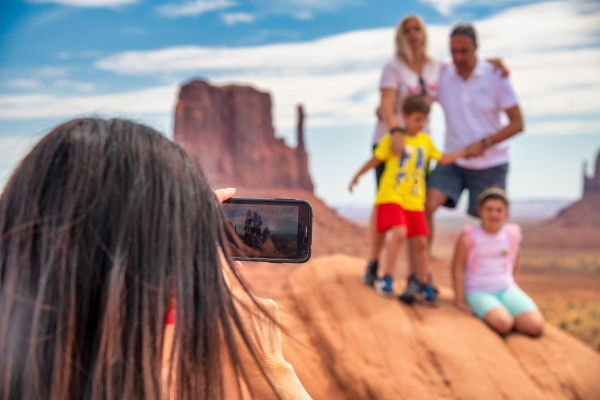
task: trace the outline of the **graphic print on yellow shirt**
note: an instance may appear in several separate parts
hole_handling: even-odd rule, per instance
[[[401,205],[407,211],[423,211],[425,202],[425,177],[428,160],[432,159],[439,160],[441,153],[435,146],[430,137],[423,132],[413,136],[404,135],[404,152],[401,158],[391,153],[391,134],[386,134],[377,145],[374,155],[379,160],[385,163],[385,168],[381,178],[378,192],[376,197],[375,204],[393,203]]]

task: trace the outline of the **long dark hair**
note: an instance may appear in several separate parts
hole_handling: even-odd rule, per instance
[[[87,118],[71,120],[56,127],[42,139],[22,161],[9,180],[0,198],[0,399],[158,399],[164,397],[164,386],[161,381],[161,358],[168,305],[174,299],[176,320],[171,365],[170,393],[177,399],[223,399],[223,361],[232,363],[235,375],[247,380],[240,358],[239,343],[244,343],[256,361],[256,353],[234,304],[235,299],[224,281],[223,268],[232,268],[235,278],[239,279],[225,245],[221,210],[198,164],[179,147],[151,128],[125,120]]]

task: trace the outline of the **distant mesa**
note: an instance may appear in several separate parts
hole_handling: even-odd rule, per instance
[[[272,122],[271,95],[248,86],[229,85],[225,86],[214,86],[202,80],[192,80],[181,87],[175,111],[174,139],[191,154],[199,159],[213,187],[237,187],[237,197],[295,198],[309,201],[313,208],[313,256],[339,252],[355,255],[363,255],[366,251],[365,246],[356,246],[356,238],[365,237],[365,229],[341,217],[314,194],[314,186],[309,172],[307,152],[305,146],[304,126],[305,114],[302,106],[297,106],[297,146],[293,148],[285,144],[283,139],[276,137]]]
[[[293,148],[286,145],[283,139],[276,137],[272,122],[270,95],[249,86],[228,85],[224,86],[214,86],[202,80],[192,80],[181,87],[175,113],[174,137],[187,151],[201,160],[205,171],[213,184],[246,188],[272,188],[301,190],[313,193],[314,188],[308,166],[308,158],[304,143],[304,112],[302,106],[298,106],[297,146]]]
[[[580,200],[568,206],[559,212],[557,216],[553,222],[566,226],[577,226],[600,227],[600,151],[598,151],[595,164],[595,168],[592,176],[587,176],[587,163],[583,162],[583,194]]]
[[[587,163],[585,160],[583,163],[583,196],[595,194],[600,194],[600,151],[598,151],[596,159],[594,174],[588,178],[587,171]]]
[[[536,226],[526,227],[527,231],[524,237],[524,246],[529,247],[561,248],[570,249],[600,249],[600,151],[596,158],[595,169],[592,176],[587,176],[587,164],[583,164],[583,194],[580,199],[560,210],[556,216],[550,220]]]

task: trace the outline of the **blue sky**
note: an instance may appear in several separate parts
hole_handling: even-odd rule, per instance
[[[332,204],[368,204],[372,197],[372,179],[365,177],[355,195],[349,195],[344,188],[353,170],[368,157],[380,68],[391,55],[393,28],[401,17],[411,12],[423,16],[429,27],[431,54],[448,60],[447,33],[454,22],[473,21],[481,36],[481,56],[501,56],[511,69],[511,79],[523,106],[528,130],[512,143],[512,166],[508,189],[514,198],[577,198],[581,189],[581,161],[592,157],[600,146],[600,3],[586,0],[562,1],[482,0],[475,5],[464,0],[367,1],[363,0],[183,0],[11,0],[0,3],[0,186],[34,141],[56,123],[77,115],[125,116],[151,124],[171,136],[173,107],[178,85],[193,77],[205,77],[218,84],[233,82],[250,84],[273,94],[276,131],[293,145],[293,108],[298,101],[304,103],[308,113],[307,136],[313,176],[319,195]],[[431,117],[432,135],[440,147],[443,143],[443,115],[436,107]]]

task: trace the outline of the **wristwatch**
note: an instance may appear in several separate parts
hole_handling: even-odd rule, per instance
[[[486,149],[492,146],[493,144],[492,140],[488,137],[484,137],[486,138],[481,139],[481,142],[484,148]]]
[[[402,131],[403,133],[403,129],[398,126],[395,126],[391,128],[389,132],[392,134],[396,133],[397,132],[401,133]]]

